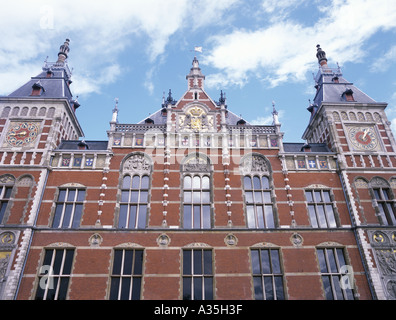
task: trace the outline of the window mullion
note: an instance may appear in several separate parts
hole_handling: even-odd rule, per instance
[[[46,300],[48,293],[49,286],[52,281],[53,284],[54,277],[49,275],[47,281],[43,297],[43,300]],[[49,273],[50,271],[52,276],[53,275],[51,271],[52,270],[53,270],[54,263],[55,257],[55,249],[52,249],[52,255],[51,259]]]

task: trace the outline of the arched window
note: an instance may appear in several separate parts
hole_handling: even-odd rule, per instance
[[[149,183],[150,181],[149,176],[145,175],[141,177],[138,175],[130,176],[132,175],[125,175],[123,179],[121,191],[120,211],[118,225],[119,228],[137,229],[142,229],[146,227],[147,212],[149,188]]]
[[[126,158],[122,165],[122,177],[120,183],[120,190],[118,222],[117,221],[118,228],[133,229],[142,229],[146,228],[148,219],[150,186],[150,179],[152,168],[151,161],[148,156],[140,152],[136,152]]]
[[[271,176],[272,174],[270,162],[262,154],[253,153],[243,157],[240,166],[240,170],[243,175],[243,184],[245,204],[245,210],[248,228],[275,228],[276,224],[274,204],[274,197],[270,182]]]
[[[247,222],[248,228],[274,228],[275,226],[273,205],[272,200],[268,177],[264,176],[261,177],[257,175],[251,176],[246,175],[243,180],[245,196],[245,201],[247,218]]]
[[[211,195],[210,186],[210,177],[206,175],[201,176],[199,175],[185,175],[183,179],[183,227],[187,229],[206,229],[211,228],[211,207],[210,202]]]
[[[211,206],[211,184],[211,167],[208,156],[197,153],[189,155],[185,158],[182,164],[182,226],[186,229],[208,229],[212,227]]]

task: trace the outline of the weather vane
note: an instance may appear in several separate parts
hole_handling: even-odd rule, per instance
[[[190,50],[190,52],[194,52],[192,51],[202,53],[203,49],[202,50],[202,46],[195,46],[193,50]]]

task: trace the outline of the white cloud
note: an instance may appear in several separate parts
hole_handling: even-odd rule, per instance
[[[287,81],[297,81],[305,79],[306,71],[314,69],[316,44],[320,43],[326,52],[330,63],[338,61],[342,63],[353,61],[359,62],[366,55],[362,48],[365,41],[380,30],[388,30],[396,28],[396,7],[393,0],[382,0],[380,6],[377,0],[334,0],[325,6],[318,2],[318,7],[324,15],[312,26],[305,26],[289,19],[279,18],[266,27],[254,30],[237,29],[227,34],[213,36],[210,41],[213,45],[213,50],[206,58],[206,63],[222,71],[213,76],[209,84],[214,86],[243,85],[252,76],[262,78],[268,82],[268,86],[275,86]],[[271,11],[277,8],[291,6],[294,2],[286,0],[277,3],[267,0],[262,3],[269,5],[266,10]]]
[[[381,56],[377,58],[370,68],[371,71],[376,72],[383,72],[387,70],[394,61],[396,61],[396,45],[393,45],[387,52]]]
[[[251,121],[249,121],[250,124],[255,125],[272,125],[273,123],[273,117],[271,113],[270,115],[261,117],[260,116],[255,119],[254,119]],[[278,113],[278,118],[280,122],[285,113],[285,111],[283,110],[279,110]]]
[[[78,90],[82,93],[97,92],[97,85],[111,83],[121,73],[115,68],[103,71],[111,78],[105,78],[100,70],[108,65],[114,65],[118,55],[126,50],[137,50],[145,52],[148,60],[153,62],[163,53],[172,35],[185,28],[198,28],[212,24],[216,24],[229,7],[241,0],[221,0],[217,1],[205,0],[192,3],[188,0],[134,0],[130,1],[114,0],[110,3],[105,0],[59,0],[55,1],[45,0],[13,0],[2,6],[0,13],[0,27],[3,31],[0,40],[0,69],[2,73],[11,75],[0,79],[0,94],[9,94],[9,88],[15,88],[24,74],[13,73],[14,67],[28,63],[37,66],[38,61],[42,62],[48,54],[53,54],[49,61],[57,59],[53,44],[61,45],[65,37],[70,37],[73,57],[73,65],[80,74],[76,75],[75,82],[80,82],[81,86]],[[25,79],[34,75],[30,73]]]
[[[269,116],[265,117],[258,117],[255,119],[249,122],[250,124],[255,125],[271,125],[273,122],[273,118],[272,116]]]

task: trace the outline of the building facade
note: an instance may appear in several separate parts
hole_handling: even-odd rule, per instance
[[[139,123],[119,122],[118,105],[114,108],[106,141],[85,141],[76,114],[79,105],[70,92],[71,75],[67,62],[69,43],[67,39],[60,49],[57,62],[44,64],[42,73],[8,96],[0,97],[0,298],[24,300],[82,300],[159,299],[163,300],[342,299],[395,299],[396,275],[394,249],[396,245],[395,211],[396,171],[395,142],[385,112],[386,104],[374,101],[344,78],[340,68],[329,68],[325,52],[318,46],[319,71],[316,77],[316,95],[308,109],[311,114],[309,124],[302,136],[308,143],[285,143],[274,105],[272,125],[252,125],[229,110],[223,93],[214,101],[205,91],[205,78],[195,57],[187,77],[187,89],[177,102],[170,91],[157,111]]]

